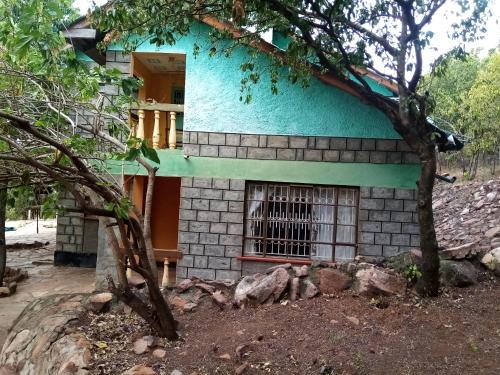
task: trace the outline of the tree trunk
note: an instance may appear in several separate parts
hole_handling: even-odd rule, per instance
[[[111,249],[114,259],[116,267],[117,275],[119,284],[125,288],[129,287],[128,286],[128,281],[126,275],[126,266],[124,262],[124,257],[120,250],[118,241],[114,230],[111,226],[112,222],[110,218],[104,218],[102,222],[106,226],[107,242]]]
[[[143,234],[146,247],[147,255],[153,275],[157,278],[158,276],[158,271],[155,258],[152,244],[151,233],[151,219],[153,199],[154,188],[156,169],[152,168],[148,173],[148,179],[144,207],[143,230]]]
[[[438,246],[434,224],[432,205],[432,194],[434,185],[436,169],[436,153],[434,144],[430,143],[424,147],[420,154],[421,168],[421,175],[418,183],[417,202],[417,206],[420,229],[420,236],[422,256],[422,276],[417,285],[418,292],[424,296],[437,296],[439,289],[439,263]]]
[[[4,186],[0,186],[0,286],[4,285],[3,284],[3,280],[5,272],[6,264],[6,258],[7,254],[6,250],[5,229],[6,214],[7,194],[7,188]]]

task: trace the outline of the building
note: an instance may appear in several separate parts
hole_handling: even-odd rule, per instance
[[[244,48],[236,50],[231,58],[203,53],[193,56],[193,45],[207,46],[210,27],[222,27],[216,20],[194,25],[190,34],[179,39],[175,45],[158,47],[145,42],[133,54],[125,55],[121,46],[111,45],[104,56],[95,51],[95,46],[104,34],[90,29],[84,20],[78,20],[69,30],[74,46],[100,64],[119,69],[124,74],[143,78],[145,84],[138,93],[138,105],[131,110],[130,121],[136,121],[136,136],[151,140],[161,159],[155,185],[152,219],[152,239],[158,261],[168,258],[175,265],[177,278],[196,276],[208,279],[236,279],[280,261],[306,265],[316,259],[330,261],[349,261],[357,255],[391,256],[419,246],[419,229],[416,210],[416,184],[420,169],[418,158],[400,137],[382,112],[362,102],[340,81],[327,75],[314,74],[307,89],[281,79],[277,96],[272,94],[265,77],[253,89],[253,100],[247,105],[240,101],[241,63],[247,60]],[[57,249],[60,259],[86,259],[96,253],[95,239],[98,228],[95,219],[59,216]],[[113,161],[108,165],[113,174],[124,173],[135,204],[142,210],[147,179],[145,171],[136,165]],[[259,48],[258,62],[265,65],[269,50],[279,49],[284,40],[276,33],[272,43],[262,42]],[[394,87],[370,74],[372,87],[383,95],[394,96]],[[118,93],[118,87],[103,86],[102,90],[111,101]],[[109,265],[98,257],[97,265],[104,273]],[[444,143],[448,135],[442,132]]]

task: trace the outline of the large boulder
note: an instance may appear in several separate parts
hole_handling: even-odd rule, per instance
[[[439,254],[441,259],[448,260],[457,260],[474,258],[479,252],[479,247],[476,242],[467,243],[459,246],[449,248],[442,250]]]
[[[319,280],[319,290],[324,294],[334,294],[343,290],[347,289],[351,286],[352,280],[348,275],[341,271],[336,269],[328,268],[322,268],[317,273]]]
[[[241,307],[245,306],[248,300],[247,297],[247,293],[257,285],[265,276],[261,274],[253,274],[255,275],[246,276],[241,279],[237,286],[235,290],[233,302],[236,306]]]
[[[440,276],[442,285],[457,287],[466,287],[477,283],[477,279],[478,275],[477,269],[468,261],[464,261],[442,260],[440,263]]]
[[[491,250],[482,257],[481,262],[483,265],[493,272],[496,276],[500,276],[500,247],[499,247],[492,250]]]
[[[67,333],[66,327],[69,322],[77,319],[88,307],[88,295],[54,295],[42,299],[38,299],[29,304],[21,314],[10,331],[0,355],[0,374],[12,372],[16,374],[33,374],[40,375],[67,374],[87,375],[91,360],[91,344],[81,332]]]
[[[248,300],[254,305],[262,304],[267,301],[272,299],[273,302],[278,300],[283,293],[287,286],[289,282],[289,276],[288,271],[284,268],[277,268],[270,274],[265,277],[259,282],[253,288],[248,291],[247,296]]]
[[[406,288],[406,282],[400,275],[391,273],[387,271],[374,267],[358,270],[356,276],[356,280],[354,285],[354,289],[358,294],[367,296],[386,295],[400,295],[404,293]]]

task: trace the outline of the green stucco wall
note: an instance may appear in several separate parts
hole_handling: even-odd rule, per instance
[[[184,158],[182,150],[157,150],[161,162],[158,166],[157,176],[187,177],[204,177],[241,179],[259,181],[273,181],[280,182],[354,186],[367,186],[414,189],[420,173],[420,166],[415,164],[381,164],[359,163],[332,163],[305,161],[286,161],[197,157]],[[145,170],[136,163],[109,160],[107,166],[110,174],[146,175]]]
[[[362,103],[359,99],[336,88],[325,84],[312,76],[310,87],[304,89],[299,85],[293,85],[287,81],[285,70],[279,84],[279,92],[276,96],[271,93],[269,75],[264,71],[260,84],[253,87],[253,101],[249,104],[245,104],[239,100],[240,94],[240,84],[243,74],[240,69],[240,64],[248,59],[247,51],[243,48],[237,49],[229,59],[223,56],[209,57],[207,51],[209,26],[202,24],[195,24],[190,35],[181,37],[174,46],[157,47],[145,41],[138,47],[137,52],[165,52],[186,54],[186,76],[184,129],[191,131],[224,132],[233,133],[318,136],[395,139],[400,139],[387,118],[378,110]],[[258,66],[264,67],[269,65],[269,58],[261,53],[258,58]],[[201,52],[196,58],[193,54],[194,42],[201,47]],[[109,49],[121,51],[120,45],[113,45]]]

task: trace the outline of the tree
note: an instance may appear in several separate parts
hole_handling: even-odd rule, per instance
[[[450,3],[456,18],[451,31],[452,37],[466,41],[476,38],[476,31],[482,31],[487,0],[466,1],[428,0],[424,1],[408,0],[338,1],[316,0],[239,0],[225,1],[205,0],[171,1],[155,0],[116,0],[96,10],[94,18],[102,30],[112,30],[115,37],[123,40],[126,46],[132,49],[138,44],[137,38],[129,38],[134,34],[142,35],[158,45],[175,43],[177,38],[189,32],[192,23],[201,20],[220,26],[210,33],[212,44],[207,53],[230,56],[233,49],[245,44],[270,53],[273,63],[271,70],[271,89],[276,93],[279,68],[286,64],[290,67],[288,79],[307,85],[308,76],[311,72],[335,82],[347,91],[379,109],[391,120],[394,128],[420,158],[421,168],[417,200],[423,261],[422,278],[418,288],[423,295],[437,296],[439,285],[439,260],[432,208],[432,194],[436,169],[436,142],[446,143],[445,136],[436,134],[435,129],[429,126],[427,119],[432,109],[427,95],[420,95],[417,91],[424,65],[422,52],[428,45],[433,35],[428,28],[434,16],[445,3]],[[396,100],[377,93],[370,85],[366,68],[395,85],[398,96]],[[250,54],[250,61],[240,67],[246,73],[242,81],[242,89],[246,94],[245,100],[252,99],[249,87],[260,80],[259,68]],[[281,31],[290,40],[286,50],[271,49],[260,38],[261,33],[271,30]],[[194,45],[195,52],[200,53],[200,46]]]
[[[0,4],[0,11],[4,20],[0,24],[0,184],[6,182],[14,185],[18,182],[47,187],[46,209],[81,212],[104,217],[110,245],[115,255],[119,285],[109,279],[110,290],[148,322],[157,335],[173,339],[177,337],[175,322],[168,306],[159,288],[150,238],[148,240],[148,218],[144,217],[135,209],[123,187],[110,175],[106,174],[106,160],[115,157],[139,162],[149,175],[148,190],[153,191],[155,174],[159,160],[155,150],[150,147],[147,141],[134,137],[127,123],[116,115],[117,107],[104,107],[98,93],[99,83],[106,82],[119,85],[124,92],[124,100],[130,100],[130,92],[141,83],[134,79],[122,79],[118,71],[87,67],[76,59],[75,52],[68,48],[60,30],[61,26],[75,15],[70,1],[44,0],[8,1]],[[148,297],[146,301],[130,289],[125,274],[126,266],[143,276],[148,287]],[[78,203],[76,208],[60,207],[57,193],[62,189],[69,191]],[[130,264],[126,265],[119,246],[123,247]],[[117,239],[113,228],[119,229]]]

